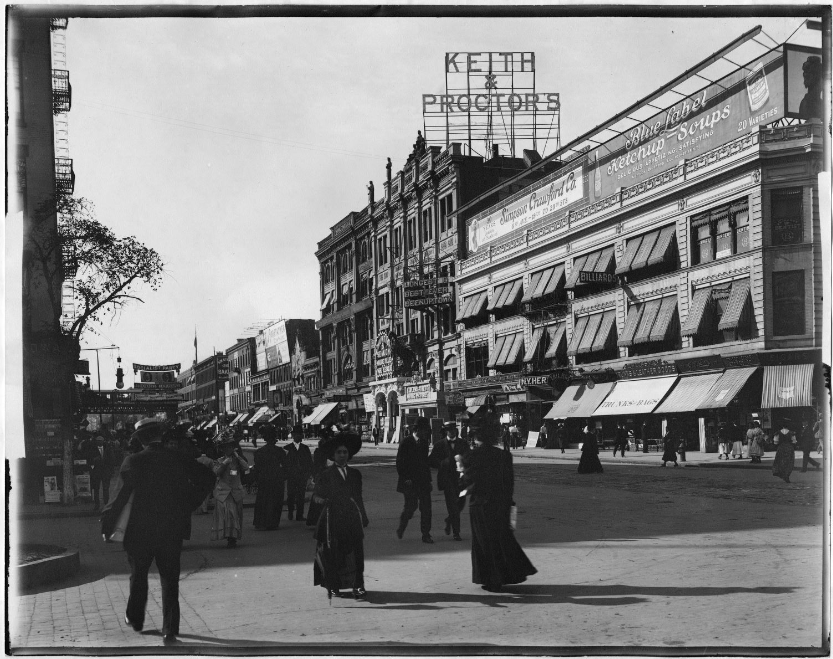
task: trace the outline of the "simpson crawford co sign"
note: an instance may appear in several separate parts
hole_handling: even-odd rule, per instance
[[[586,181],[587,204],[614,195],[618,189],[635,185],[673,167],[683,160],[695,157],[785,116],[785,89],[784,54],[776,49],[682,100],[593,150],[582,157],[582,164],[553,182],[553,192],[549,197],[550,184],[519,197],[468,222],[468,249],[471,254],[491,242],[519,230],[537,218],[553,214],[564,224],[556,232],[568,229],[567,206],[583,200]],[[578,179],[584,167],[583,181]]]

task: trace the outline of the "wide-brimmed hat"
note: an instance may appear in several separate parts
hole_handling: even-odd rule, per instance
[[[360,436],[354,433],[346,432],[342,432],[326,440],[322,449],[328,459],[333,460],[336,449],[340,446],[345,446],[351,459],[361,448],[362,444]]]
[[[141,418],[135,425],[133,436],[144,444],[149,443],[156,439],[161,440],[167,428],[165,421],[157,417]]]
[[[472,424],[470,435],[474,435],[474,437],[484,443],[494,444],[500,439],[501,429],[500,419],[496,412],[490,410],[483,414],[478,418],[476,423]]]
[[[265,424],[259,428],[259,434],[263,437],[265,441],[272,441],[277,439],[277,431],[273,425],[269,424]]]

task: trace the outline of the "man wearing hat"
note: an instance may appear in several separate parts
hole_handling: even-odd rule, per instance
[[[457,461],[456,456],[465,456],[470,449],[465,441],[459,439],[457,425],[452,421],[444,423],[444,438],[435,444],[429,457],[429,461],[432,467],[437,468],[437,479],[438,489],[444,493],[447,511],[448,515],[445,520],[445,535],[453,533],[454,541],[461,541],[460,530],[460,513],[465,502],[465,498],[460,498],[459,474],[457,470]]]
[[[286,459],[286,452],[280,447],[276,446],[277,438],[277,430],[272,426],[268,424],[261,428],[260,433],[266,444],[254,453],[254,472],[257,483],[257,493],[254,512],[254,526],[259,530],[271,530],[279,528],[284,498],[284,463]]]
[[[162,443],[166,428],[164,421],[157,418],[146,418],[137,422],[133,437],[138,439],[144,447],[143,451],[126,456],[120,474],[123,483],[117,498],[102,513],[102,534],[106,537],[112,535],[121,512],[132,494],[133,502],[123,541],[131,569],[130,592],[124,621],[136,631],[143,629],[148,591],[148,572],[155,559],[160,576],[163,614],[162,631],[165,643],[174,643],[179,632],[180,615],[178,597],[178,588],[182,543],[192,511],[198,506],[214,485],[214,475],[209,469],[175,451],[164,450]]]
[[[306,485],[312,471],[313,464],[311,450],[302,442],[303,436],[303,429],[301,425],[294,425],[291,432],[292,442],[283,447],[287,455],[286,462],[287,486],[287,503],[288,519],[293,521],[293,514],[296,521],[304,521],[304,512]]]
[[[90,469],[90,483],[94,498],[94,505],[96,509],[100,508],[100,497],[99,490],[101,488],[104,505],[108,505],[110,492],[110,484],[115,468],[115,449],[112,441],[105,439],[105,431],[99,431],[94,438],[89,438],[82,443],[79,452],[87,462]]]
[[[400,522],[396,532],[398,537],[402,539],[406,526],[418,507],[420,511],[420,525],[423,543],[434,543],[431,534],[431,493],[432,489],[429,459],[430,423],[426,417],[417,416],[411,418],[408,423],[408,431],[400,443],[397,454],[396,465],[399,477],[396,491],[404,494],[404,506],[400,518]]]

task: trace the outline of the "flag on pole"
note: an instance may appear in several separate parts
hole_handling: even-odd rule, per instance
[[[197,350],[198,344],[197,339],[197,335],[196,326],[195,329],[195,337],[194,339],[195,357],[194,363],[195,367],[198,362],[198,354]]]

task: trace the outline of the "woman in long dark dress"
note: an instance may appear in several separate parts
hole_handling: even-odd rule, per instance
[[[322,508],[314,534],[317,543],[314,567],[314,584],[325,587],[329,598],[340,596],[339,590],[352,588],[354,599],[364,599],[366,595],[364,584],[364,567],[363,530],[369,523],[365,510],[362,495],[362,477],[360,471],[347,466],[347,461],[361,448],[361,437],[351,433],[340,433],[327,441],[327,457],[336,463],[320,473],[312,497]]]
[[[582,453],[578,469],[578,473],[603,473],[603,468],[598,456],[599,451],[597,441],[595,435],[589,431],[589,428],[585,427],[582,437]]]
[[[277,432],[273,426],[266,425],[259,431],[265,441],[265,445],[254,452],[254,474],[257,484],[257,491],[253,519],[254,527],[259,530],[273,530],[279,528],[284,500],[285,466],[286,454],[281,447],[276,446]]]
[[[798,442],[792,430],[788,427],[786,419],[781,428],[775,435],[773,439],[777,446],[772,468],[772,472],[774,476],[781,478],[786,482],[790,484],[790,475],[794,469],[795,455],[794,445]]]
[[[677,460],[677,447],[678,443],[670,427],[663,439],[664,451],[662,457],[662,466],[665,467],[667,462],[673,462],[675,467],[679,467]]]
[[[488,591],[495,592],[500,591],[503,585],[524,582],[527,577],[537,572],[518,543],[511,527],[511,509],[514,504],[513,497],[514,480],[512,455],[508,450],[502,450],[494,445],[501,436],[497,416],[493,413],[487,413],[483,424],[474,431],[476,448],[462,458],[461,497],[468,493],[472,542],[472,581]]]

